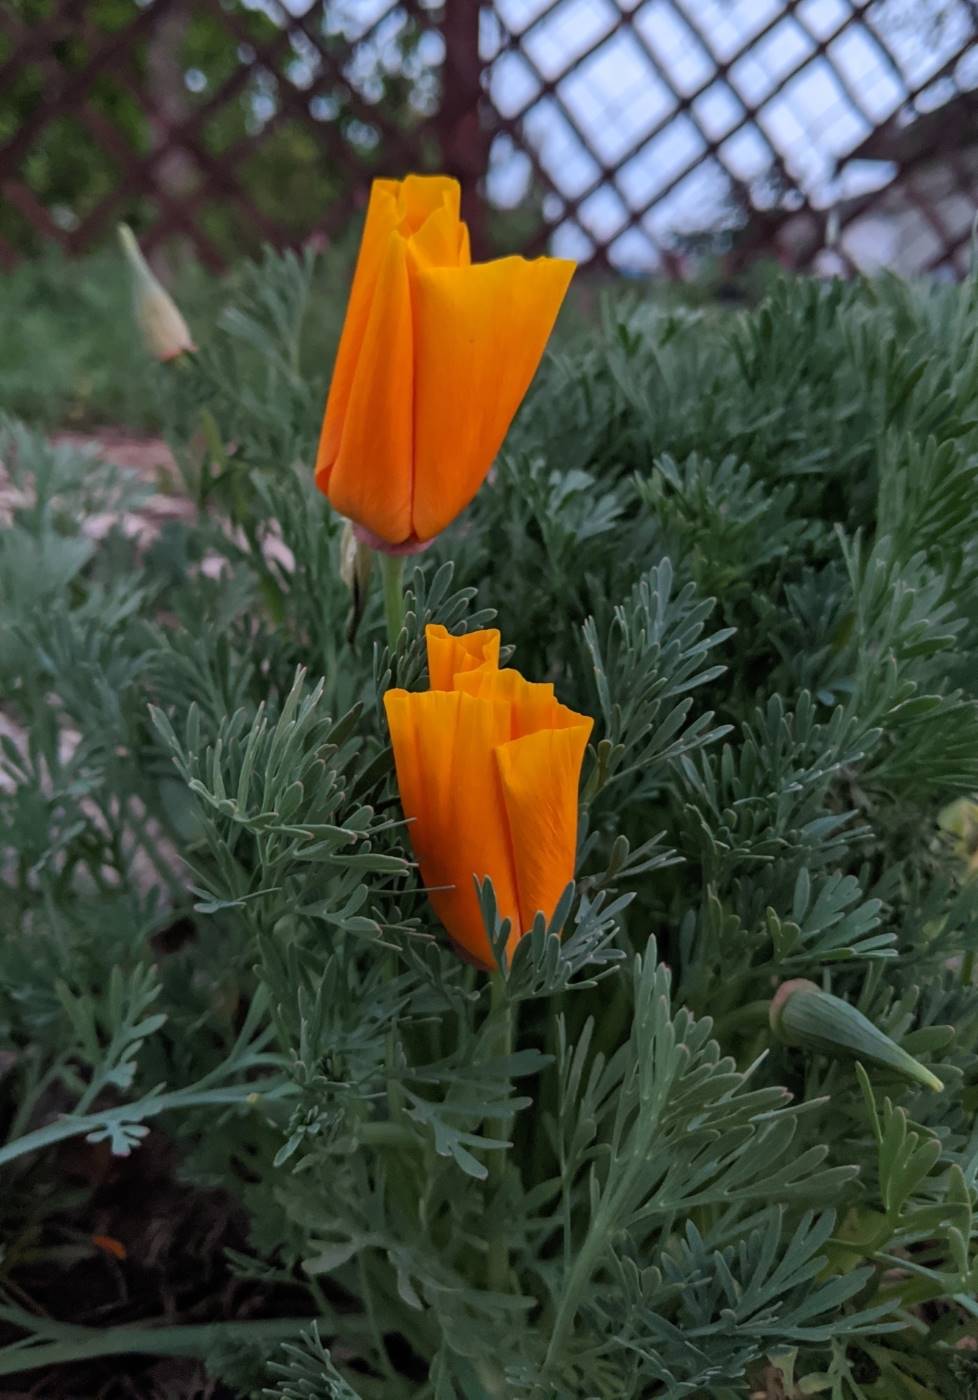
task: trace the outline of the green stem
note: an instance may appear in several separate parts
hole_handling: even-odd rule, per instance
[[[607,1213],[604,1209],[606,1201],[602,1200],[592,1221],[585,1239],[573,1263],[557,1310],[543,1368],[547,1371],[555,1364],[557,1357],[563,1349],[565,1337],[575,1318],[582,1297],[594,1270],[598,1256],[605,1242],[608,1226]]]
[[[149,830],[147,819],[148,814],[139,810],[140,804],[138,798],[130,801],[126,810],[133,833],[154,869],[169,891],[176,907],[184,904],[187,897],[187,889],[163,857],[159,854],[157,841]]]
[[[722,1042],[725,1036],[735,1031],[752,1030],[768,1024],[770,1008],[770,998],[743,1004],[718,1016],[715,1022],[714,1033]]]
[[[25,1085],[8,1130],[8,1139],[13,1141],[20,1137],[34,1110],[47,1088],[63,1074],[66,1068],[66,1060],[60,1057],[46,1072],[31,1083]]]
[[[177,1091],[150,1097],[136,1103],[94,1114],[59,1119],[0,1147],[0,1167],[28,1153],[42,1149],[69,1138],[101,1130],[110,1122],[136,1124],[169,1110],[193,1107],[241,1104],[263,1097],[278,1097],[292,1089],[289,1083],[281,1079],[249,1082],[242,1085],[196,1091]]]
[[[380,1365],[389,1381],[396,1382],[397,1378],[391,1363],[384,1339],[383,1332],[378,1321],[365,1253],[362,1249],[358,1256],[358,1270],[362,1296],[367,1316],[369,1328]]]
[[[504,975],[497,971],[491,975],[491,995],[490,1024],[493,1031],[493,1050],[501,1057],[508,1057],[512,1052],[514,1031],[512,1003],[508,1000]],[[490,1291],[506,1292],[508,1288],[510,1265],[508,1245],[505,1236],[497,1234],[489,1243],[487,1259],[487,1284]],[[505,1178],[507,1166],[505,1148],[491,1151],[488,1155],[487,1167],[488,1171],[487,1186],[488,1192],[495,1197],[501,1191]],[[513,1131],[513,1115],[500,1122],[499,1136],[508,1141]]]
[[[275,1341],[297,1336],[316,1320],[310,1317],[189,1325],[98,1328],[52,1324],[47,1320],[23,1313],[23,1320],[8,1315],[13,1310],[3,1309],[3,1319],[30,1328],[35,1335],[53,1335],[56,1341],[4,1349],[0,1356],[0,1376],[98,1357],[133,1354],[165,1356],[204,1356],[220,1342]]]
[[[226,469],[227,461],[221,434],[215,419],[209,408],[203,407],[200,411],[200,423],[205,446],[222,475]],[[207,494],[214,479],[209,470],[210,465],[205,456],[201,471],[198,504],[201,508],[205,503]]]
[[[397,1020],[393,1017],[385,1038],[385,1064],[386,1070],[388,1111],[390,1118],[388,1126],[395,1130],[399,1126],[397,1122],[404,1110],[405,1103],[397,1071]]]
[[[414,1132],[388,1121],[361,1123],[356,1129],[357,1142],[367,1146],[417,1149],[423,1145],[422,1141]]]
[[[504,1400],[510,1393],[507,1387],[505,1377],[501,1372],[498,1365],[486,1359],[475,1361],[475,1367],[479,1381],[488,1396]]]
[[[394,651],[403,626],[404,618],[403,578],[404,566],[404,556],[381,553],[380,558],[388,642],[390,649]]]
[[[582,1299],[610,1235],[621,1218],[625,1205],[631,1197],[635,1179],[647,1159],[657,1135],[667,1088],[660,1087],[645,1108],[647,1116],[643,1131],[637,1135],[628,1166],[624,1168],[621,1178],[613,1188],[606,1187],[591,1216],[585,1238],[574,1259],[556,1313],[543,1369],[549,1372],[562,1352],[567,1335],[572,1326]],[[620,1143],[613,1141],[611,1147],[613,1158],[618,1155]]]

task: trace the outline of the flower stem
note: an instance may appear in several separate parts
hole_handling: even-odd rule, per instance
[[[753,1030],[759,1027],[766,1026],[769,1014],[770,1001],[761,1000],[742,1004],[716,1017],[714,1025],[722,1027],[724,1035],[735,1031],[739,1032]]]
[[[28,1346],[6,1347],[0,1361],[0,1375],[79,1362],[101,1357],[137,1354],[164,1356],[205,1356],[220,1344],[268,1344],[298,1336],[312,1325],[314,1317],[302,1317],[223,1322],[175,1326],[157,1325],[141,1326],[127,1325],[100,1329],[50,1322],[5,1306],[0,1312],[0,1320],[24,1326],[35,1339]]]
[[[170,1110],[206,1106],[255,1104],[262,1098],[277,1098],[291,1096],[291,1083],[280,1078],[209,1088],[194,1086],[165,1093],[153,1092],[137,1102],[106,1110],[100,1113],[65,1116],[0,1146],[0,1167],[28,1153],[37,1151],[72,1137],[104,1131],[109,1124],[134,1125]]]
[[[390,649],[394,651],[403,626],[404,617],[403,577],[404,556],[381,552],[380,559],[388,642]]]
[[[501,1057],[507,1057],[512,1054],[514,1030],[512,1005],[507,996],[505,979],[502,973],[497,971],[491,976],[491,996],[490,1025],[494,1033],[492,1043],[493,1053]],[[497,1233],[489,1243],[487,1259],[487,1285],[491,1292],[506,1292],[508,1288],[510,1264],[508,1244],[505,1237]],[[506,1148],[489,1152],[487,1164],[488,1171],[487,1186],[494,1197],[502,1188],[506,1172]],[[513,1128],[513,1119],[510,1115],[500,1122],[499,1137],[509,1140]]]
[[[573,1264],[557,1312],[544,1364],[545,1372],[555,1365],[558,1356],[563,1349],[566,1335],[576,1316],[580,1302],[593,1270],[600,1243],[600,1232],[592,1226],[581,1250]]]

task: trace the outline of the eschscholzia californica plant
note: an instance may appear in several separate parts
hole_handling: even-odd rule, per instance
[[[387,691],[385,701],[402,804],[415,853],[432,906],[459,950],[481,968],[492,969],[493,956],[479,907],[474,878],[492,878],[500,916],[512,920],[508,957],[541,910],[549,919],[574,873],[578,817],[578,791],[581,763],[594,721],[558,703],[552,685],[529,683],[514,669],[498,669],[500,633],[491,629],[453,638],[441,625],[426,628],[430,688],[427,692]]]
[[[480,264],[471,263],[467,228],[460,218],[460,187],[453,178],[412,176],[374,182],[323,423],[316,465],[316,483],[339,512],[353,520],[377,549],[409,551],[431,540],[449,525],[477,493],[536,370],[575,266],[564,259],[508,257]]]
[[[131,273],[135,317],[147,349],[154,358],[162,362],[168,362],[196,349],[185,319],[173,300],[149,267],[130,228],[123,223],[118,229],[119,239]]]

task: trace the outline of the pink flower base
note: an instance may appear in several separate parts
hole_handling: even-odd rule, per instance
[[[376,551],[381,552],[394,556],[405,556],[419,553],[425,550],[433,543],[433,539],[422,541],[412,538],[398,544],[393,544],[375,534],[364,526],[354,522],[353,530],[358,541]]]

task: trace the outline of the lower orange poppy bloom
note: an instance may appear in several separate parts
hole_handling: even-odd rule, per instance
[[[473,877],[492,878],[499,914],[513,922],[507,953],[531,927],[538,910],[549,918],[574,873],[580,769],[593,721],[558,703],[552,685],[527,682],[516,670],[498,668],[500,637],[495,629],[452,638],[442,626],[428,626],[426,633],[431,690],[425,692],[387,691],[385,701],[401,798],[413,847],[431,903],[455,944],[476,964],[487,969],[493,966],[492,950],[483,924]]]

